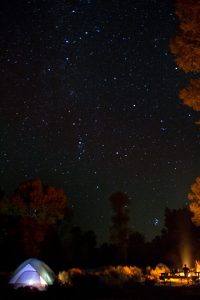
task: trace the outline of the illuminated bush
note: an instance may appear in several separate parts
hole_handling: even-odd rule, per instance
[[[170,271],[170,270],[165,264],[159,263],[155,268],[147,267],[146,271],[147,275],[146,273],[146,279],[149,280],[155,281],[159,281],[161,274],[162,273],[169,273]]]
[[[142,282],[144,281],[144,277],[141,269],[135,266],[117,266],[115,267],[111,266],[107,268],[101,274],[101,279],[104,284],[109,285],[115,285],[119,286],[129,282]]]
[[[135,266],[120,266],[112,267],[114,266],[110,266],[101,271],[83,271],[77,268],[73,268],[66,271],[59,272],[58,277],[59,282],[63,285],[72,286],[76,286],[81,284],[86,284],[91,283],[96,284],[100,283],[107,286],[120,286],[131,281],[132,282],[142,282],[144,281],[144,277],[142,271],[142,270]]]
[[[82,276],[82,278],[85,274],[86,273],[78,268],[72,268],[67,271],[63,271],[59,272],[58,277],[58,281],[63,285],[69,285],[67,286],[73,285],[73,282],[75,277],[79,277]]]

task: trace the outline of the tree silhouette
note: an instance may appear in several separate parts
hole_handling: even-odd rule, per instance
[[[5,192],[4,191],[1,187],[0,185],[0,200],[3,199],[4,195],[5,197]]]
[[[130,234],[128,238],[128,263],[130,264],[140,266],[138,267],[144,266],[145,258],[145,239],[144,235],[143,235],[138,232],[134,232]]]
[[[170,40],[170,48],[172,53],[175,57],[176,64],[186,73],[193,72],[196,76],[200,71],[200,0],[176,0],[176,13],[178,17],[179,21],[178,32],[176,36]],[[193,110],[200,111],[200,78],[194,78],[196,79],[191,79],[187,87],[182,89],[179,93],[179,97],[183,100],[183,103],[187,105],[193,109]]]
[[[48,229],[50,225],[55,224],[60,220],[62,220],[66,212],[67,208],[67,198],[63,190],[50,186],[45,185],[38,179],[34,179],[32,180],[26,181],[19,184],[13,195],[3,203],[1,207],[1,211],[5,214],[14,216],[19,218],[19,228],[21,240],[26,255],[31,256],[38,256],[40,251],[40,245],[44,239]]]
[[[200,226],[200,176],[196,178],[196,182],[191,186],[191,191],[188,195],[188,199],[190,200],[189,206],[190,210],[191,211],[193,215],[192,216],[192,220],[195,225]]]
[[[111,206],[113,210],[114,214],[112,218],[112,225],[110,229],[111,231],[111,241],[115,243],[118,247],[119,253],[119,259],[121,262],[125,262],[127,258],[127,240],[129,231],[128,226],[129,219],[127,205],[128,207],[129,202],[128,197],[125,193],[120,192],[116,192],[111,195],[109,199],[111,203]]]
[[[20,246],[19,240],[18,229],[19,220],[15,216],[7,215],[4,207],[8,200],[4,193],[5,192],[0,192],[1,196],[0,197],[0,246],[1,252],[0,261],[1,269],[4,270],[11,270],[13,265],[15,265],[19,263],[22,259],[21,253],[22,253]],[[15,255],[13,255],[13,247],[15,250]]]
[[[165,246],[163,251],[165,259],[170,262],[173,266],[177,266],[181,267],[185,263],[186,263],[185,259],[187,259],[187,263],[192,262],[193,252],[194,251],[193,246],[193,234],[194,226],[191,220],[191,213],[187,207],[180,209],[173,209],[165,208],[165,224],[166,232],[163,231],[163,234]]]
[[[188,207],[177,209],[173,209],[165,208],[165,223],[160,236],[156,236],[149,245],[148,254],[151,264],[155,265],[159,261],[165,263],[168,267],[180,268],[186,263],[190,265],[194,264],[194,259],[198,259],[199,255],[199,241],[200,233],[196,226],[193,223],[191,219],[191,213]]]
[[[71,229],[70,234],[68,238],[68,240],[65,246],[68,264],[74,267],[92,267],[96,266],[96,251],[97,253],[96,244],[96,237],[95,233],[91,230],[84,232],[82,230],[79,226],[73,226]]]

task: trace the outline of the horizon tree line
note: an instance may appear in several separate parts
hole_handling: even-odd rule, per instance
[[[50,263],[55,269],[71,267],[93,267],[109,265],[124,265],[128,264],[144,267],[148,265],[154,266],[160,262],[165,263],[170,266],[180,266],[182,263],[182,254],[186,245],[190,248],[191,258],[200,259],[198,252],[200,245],[200,232],[199,227],[200,217],[200,176],[192,186],[188,196],[190,202],[188,206],[180,209],[165,209],[165,224],[160,235],[156,236],[151,242],[146,242],[143,234],[129,229],[129,199],[127,194],[122,192],[115,192],[110,195],[109,199],[113,213],[110,229],[110,241],[97,246],[96,234],[93,230],[83,231],[80,227],[73,223],[73,213],[68,207],[68,199],[63,190],[53,187],[45,185],[38,179],[33,179],[20,183],[12,195],[6,198],[1,191],[0,204],[0,242],[1,252],[0,265],[4,268],[9,268],[23,260],[30,257],[38,257]]]

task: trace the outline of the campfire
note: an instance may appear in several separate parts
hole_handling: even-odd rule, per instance
[[[167,284],[168,283],[172,285],[189,285],[199,284],[200,282],[200,262],[196,260],[195,263],[195,267],[190,269],[185,263],[184,267],[180,270],[178,269],[174,269],[169,272],[162,272],[160,276],[160,283],[161,283]]]

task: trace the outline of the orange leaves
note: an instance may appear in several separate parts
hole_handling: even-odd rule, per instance
[[[176,13],[179,19],[179,30],[177,35],[171,40],[170,45],[171,52],[174,54],[177,65],[186,73],[191,72],[195,72],[200,73],[200,0],[176,0]],[[191,108],[196,111],[200,111],[200,79],[198,78],[196,79],[191,79],[188,85],[179,92],[179,97],[183,102],[183,103]],[[197,177],[196,182],[191,187],[191,191],[188,196],[190,202],[189,206],[190,210],[193,214],[192,220],[195,225],[200,226],[200,177]],[[195,123],[200,125],[200,120]]]
[[[200,73],[200,0],[176,0],[176,13],[179,19],[178,29],[179,29],[177,34],[170,42],[170,49],[175,58],[176,63],[185,73],[194,72]],[[185,104],[192,108],[193,110],[200,111],[200,98],[199,94],[200,88],[200,79],[191,79],[189,85],[185,88],[180,91],[179,94],[180,99],[182,99],[184,104]]]
[[[172,53],[173,55],[174,53],[176,63],[183,71],[187,73],[190,72],[199,72],[200,70],[200,39],[198,43],[194,36],[193,39],[189,36],[182,34],[178,34],[175,38],[171,40],[170,45],[170,49]]]
[[[40,245],[41,243],[44,239],[49,226],[47,222],[38,222],[30,217],[20,218],[20,221],[21,241],[25,252],[28,256],[32,256],[37,257],[40,252]]]
[[[179,19],[178,29],[178,33],[170,42],[170,48],[175,57],[177,65],[185,72],[200,72],[200,59],[199,61],[200,55],[200,1],[188,1],[176,0],[176,13]]]
[[[178,29],[178,33],[170,42],[170,48],[172,53],[174,54],[177,65],[185,72],[200,72],[200,1],[176,0],[176,13],[179,19]]]
[[[185,88],[180,91],[179,94],[180,99],[182,99],[184,103],[185,104],[189,106],[193,109],[197,111],[200,111],[200,79],[191,79],[189,85]]]
[[[18,214],[22,217],[28,217],[37,219],[38,221],[45,220],[51,223],[55,223],[59,220],[63,218],[67,204],[67,198],[63,190],[54,187],[48,186],[43,185],[40,180],[36,179],[37,180],[31,180],[21,183],[16,190],[14,194],[11,198],[11,203],[17,208]]]
[[[42,183],[40,179],[35,179],[20,183],[13,195],[4,202],[1,209],[6,215],[10,215],[19,219],[19,225],[20,237],[25,253],[29,256],[37,256],[40,251],[41,244],[44,240],[47,232],[51,225],[56,223],[63,218],[66,212],[67,206],[67,198],[63,190],[51,186],[47,186]]]
[[[192,220],[195,225],[200,226],[200,176],[196,178],[196,182],[191,186],[191,191],[188,195],[188,199],[190,200],[190,204],[189,205],[190,210],[193,214]]]
[[[191,187],[191,191],[188,196],[189,200],[193,201],[199,204],[200,206],[200,176],[196,178],[196,182],[194,184],[193,183]]]

